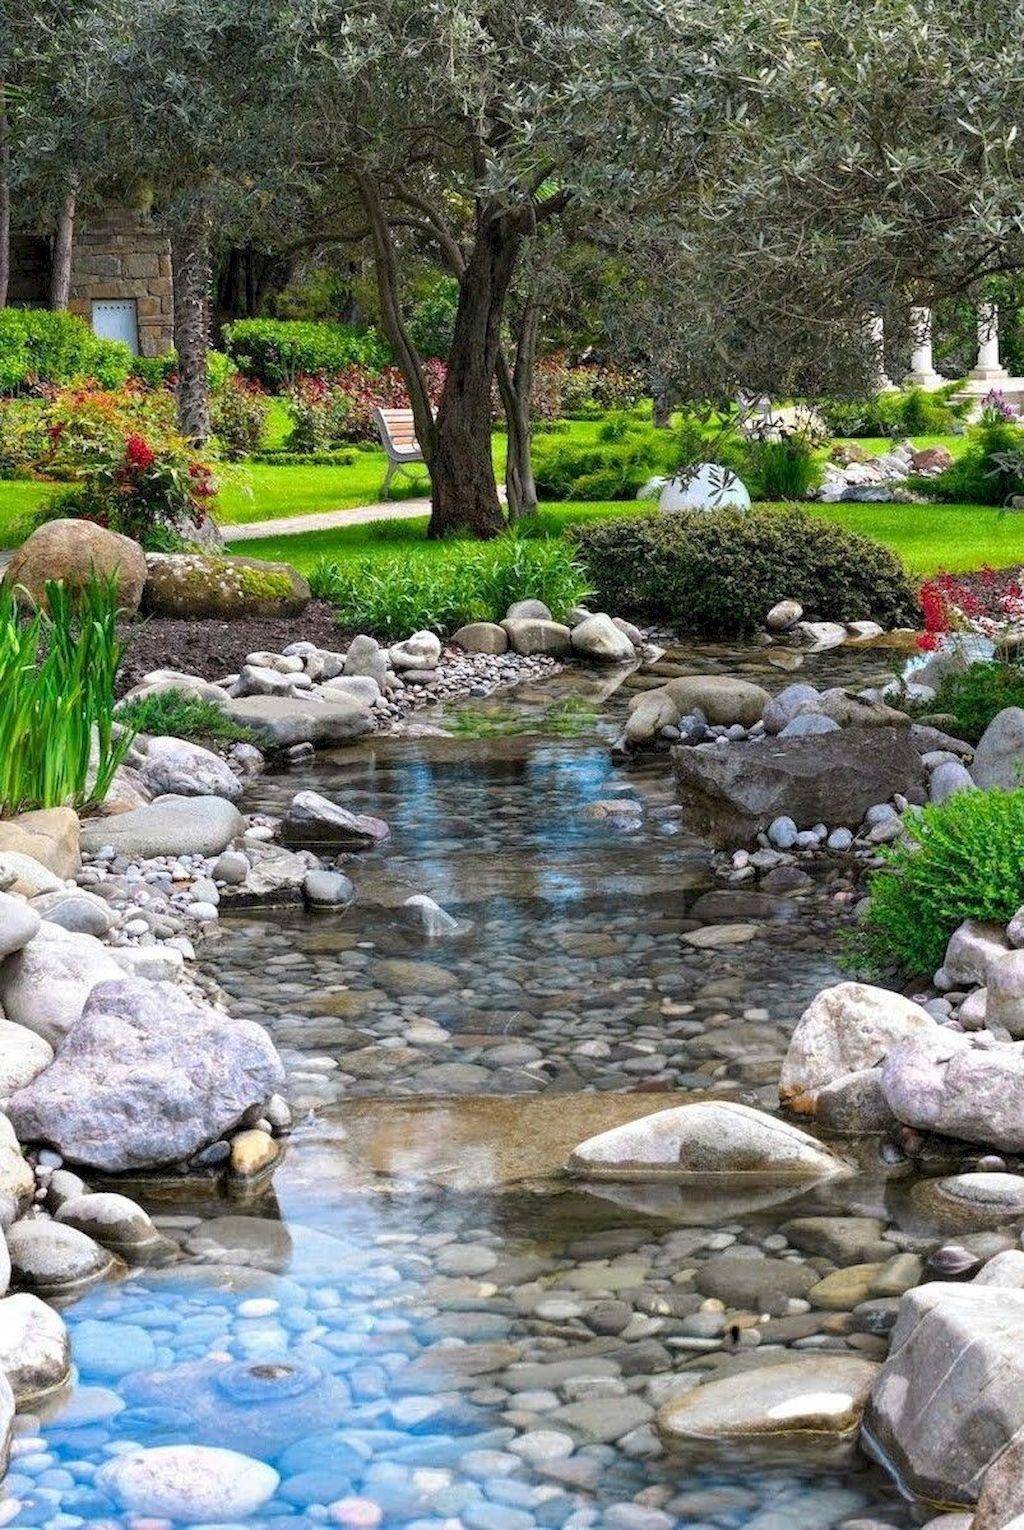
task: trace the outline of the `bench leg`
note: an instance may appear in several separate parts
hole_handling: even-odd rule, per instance
[[[381,492],[382,499],[387,499],[390,484],[395,471],[395,464],[393,460],[389,458],[387,469]]]

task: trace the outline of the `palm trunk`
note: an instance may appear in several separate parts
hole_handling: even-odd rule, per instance
[[[531,405],[540,312],[533,302],[527,302],[522,313],[514,363],[510,369],[503,353],[498,353],[497,380],[507,423],[507,452],[505,478],[508,520],[512,522],[535,511],[538,503],[531,455],[532,437]]]
[[[4,82],[0,80],[0,309],[7,305],[9,290],[11,266],[11,212],[9,123],[6,105],[6,91]]]
[[[208,374],[209,322],[209,295],[212,276],[211,269],[209,227],[204,217],[199,215],[178,226],[172,236],[173,295],[174,305],[174,339],[178,357],[178,415],[182,432],[194,445],[204,445],[210,436],[210,411]]]
[[[505,524],[498,495],[491,451],[491,388],[500,351],[500,332],[504,305],[519,250],[521,238],[499,218],[485,218],[479,222],[473,252],[460,279],[459,301],[445,384],[437,417],[435,448],[431,464],[432,512],[427,534],[434,538],[455,533],[487,538],[500,534]]]
[[[77,192],[73,180],[68,187],[60,208],[54,240],[51,265],[50,308],[55,311],[67,310],[70,293]]]

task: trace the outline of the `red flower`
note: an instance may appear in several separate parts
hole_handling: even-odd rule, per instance
[[[138,472],[144,471],[153,465],[156,459],[156,454],[147,441],[140,434],[132,434],[127,438],[125,446],[125,461],[128,466]]]
[[[921,650],[925,652],[933,652],[939,649],[940,645],[940,638],[937,633],[926,631],[918,636],[916,640],[916,646]]]

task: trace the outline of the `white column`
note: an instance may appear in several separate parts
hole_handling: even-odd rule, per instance
[[[877,392],[891,391],[895,386],[885,371],[885,345],[884,320],[881,314],[872,314],[866,320],[865,329],[869,350],[875,361],[875,371],[874,382]]]
[[[911,328],[913,343],[910,371],[904,379],[904,386],[933,390],[942,386],[946,380],[935,371],[932,350],[932,311],[926,306],[916,306],[911,309]]]
[[[998,310],[996,303],[984,302],[979,306],[977,324],[978,346],[977,364],[968,375],[971,380],[995,385],[1008,377],[1008,371],[999,363]]]

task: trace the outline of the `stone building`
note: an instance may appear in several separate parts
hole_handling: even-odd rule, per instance
[[[156,356],[170,348],[173,337],[172,269],[169,244],[145,215],[125,207],[109,206],[100,214],[77,222],[73,242],[69,310],[84,318],[98,335],[127,342],[133,351],[144,356]],[[31,235],[14,235],[10,301],[33,306],[47,306],[50,280],[51,240]]]

